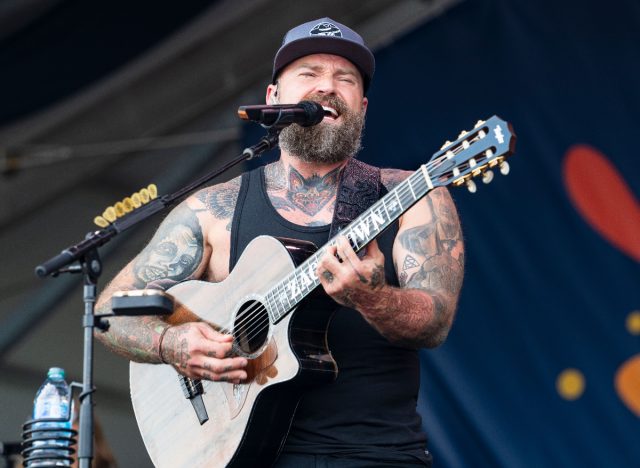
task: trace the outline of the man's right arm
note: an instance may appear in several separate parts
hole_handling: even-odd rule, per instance
[[[149,243],[140,254],[131,261],[111,282],[100,295],[96,308],[100,314],[110,311],[110,301],[113,293],[119,290],[143,289],[149,287],[165,289],[181,281],[201,276],[210,255],[210,249],[205,249],[202,230],[195,210],[189,206],[187,202],[183,202],[166,217]],[[150,363],[161,362],[159,354],[159,338],[168,324],[157,316],[143,316],[139,317],[119,317],[111,319],[109,331],[95,335],[113,351],[131,360]]]
[[[138,317],[118,317],[110,319],[110,328],[106,333],[99,332],[95,335],[111,350],[133,361],[151,363],[171,363],[181,374],[194,378],[206,378],[212,380],[225,380],[237,382],[247,376],[241,369],[247,364],[245,358],[230,358],[231,346],[231,336],[218,333],[205,323],[195,322],[172,326],[157,316],[142,316]],[[98,313],[109,312],[111,297],[115,291],[148,288],[166,289],[184,280],[200,278],[205,272],[211,256],[211,248],[206,241],[202,224],[210,210],[193,196],[178,206],[166,217],[145,249],[118,274],[101,294],[96,307]]]

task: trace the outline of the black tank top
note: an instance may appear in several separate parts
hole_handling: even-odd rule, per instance
[[[426,436],[421,430],[421,419],[416,410],[419,381],[419,360],[417,351],[391,344],[364,320],[357,311],[341,306],[335,313],[328,330],[328,344],[339,370],[336,381],[307,392],[300,402],[284,449],[284,453],[337,454],[358,458],[391,462],[400,464],[429,463],[430,457],[425,455]],[[308,240],[320,247],[328,241],[330,226],[307,227],[294,224],[282,217],[272,205],[267,195],[263,168],[261,167],[243,175],[231,231],[230,270],[234,267],[242,252],[250,241],[260,235]],[[397,221],[377,239],[385,258],[385,274],[388,285],[398,285],[392,258],[392,246],[398,229]]]

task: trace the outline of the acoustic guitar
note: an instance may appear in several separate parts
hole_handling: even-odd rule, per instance
[[[235,354],[248,358],[247,380],[240,384],[190,379],[182,376],[170,365],[130,363],[130,383],[132,402],[141,434],[152,461],[157,467],[237,467],[270,466],[275,462],[284,443],[299,401],[305,389],[333,381],[339,372],[327,346],[326,332],[335,304],[323,292],[315,272],[319,260],[327,247],[337,242],[335,237],[318,250],[309,242],[260,236],[248,245],[231,274],[221,284],[187,280],[167,290],[175,299],[175,315],[183,321],[203,320],[222,331],[232,334]],[[510,125],[496,116],[479,122],[472,131],[464,132],[452,143],[448,142],[425,164],[373,205],[340,232],[350,240],[354,250],[359,251],[426,194],[436,187],[465,185],[475,193],[475,178],[479,176],[487,183],[492,179],[494,168],[507,175],[509,167],[505,158],[513,153],[516,138]]]

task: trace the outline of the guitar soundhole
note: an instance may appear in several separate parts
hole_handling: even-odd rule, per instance
[[[242,306],[236,315],[233,331],[235,345],[242,354],[249,355],[256,353],[266,344],[268,336],[270,323],[268,313],[264,305],[257,301],[249,301]]]

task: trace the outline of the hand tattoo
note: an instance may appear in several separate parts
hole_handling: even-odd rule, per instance
[[[324,270],[322,273],[322,275],[325,279],[327,282],[332,283],[334,279],[334,275],[330,272],[328,270]]]
[[[384,265],[376,265],[372,273],[370,283],[371,289],[377,289],[385,284]]]

